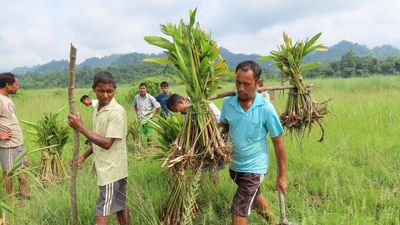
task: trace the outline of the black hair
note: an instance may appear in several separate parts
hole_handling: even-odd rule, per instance
[[[173,111],[172,108],[176,106],[180,101],[184,100],[186,99],[182,96],[178,94],[172,94],[169,98],[167,104],[167,108],[172,111]]]
[[[141,86],[145,86],[147,89],[148,87],[147,83],[143,82],[139,84],[139,89]]]
[[[91,98],[87,95],[82,95],[84,96],[81,96],[80,101],[82,104],[85,99],[89,99]]]
[[[162,81],[164,82],[161,82],[160,87],[163,88],[164,86],[169,87],[169,85],[166,81]]]
[[[1,73],[0,76],[0,88],[4,88],[7,84],[14,84],[16,80],[16,75],[10,72],[4,72],[6,73]]]
[[[96,74],[94,78],[94,82],[92,87],[95,88],[99,83],[110,84],[110,83],[114,85],[115,89],[116,87],[116,83],[115,79],[112,74],[106,71],[101,71],[97,73]]]
[[[253,72],[253,75],[256,81],[260,79],[260,77],[262,70],[260,66],[255,62],[251,60],[247,60],[240,63],[236,66],[236,71],[235,69],[236,74],[239,70],[241,70],[245,72],[249,71],[249,70]]]

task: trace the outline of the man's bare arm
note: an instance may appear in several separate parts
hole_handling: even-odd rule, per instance
[[[112,146],[114,139],[112,138],[108,138],[97,134],[92,131],[84,126],[81,119],[79,112],[76,117],[72,114],[69,114],[68,117],[69,125],[76,130],[81,133],[94,144],[104,149],[108,149]]]
[[[284,143],[282,134],[277,136],[272,138],[271,138],[273,142],[277,163],[278,172],[277,177],[277,182],[276,186],[277,190],[281,190],[284,194],[285,193],[287,185],[286,176],[286,155]]]

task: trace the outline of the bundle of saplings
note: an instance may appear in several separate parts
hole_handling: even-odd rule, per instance
[[[179,80],[186,85],[186,92],[192,103],[177,138],[172,144],[165,158],[163,166],[170,169],[175,183],[171,194],[163,210],[162,224],[186,224],[191,223],[192,217],[196,212],[196,196],[202,172],[206,169],[210,169],[214,174],[218,165],[226,163],[230,157],[231,150],[223,141],[220,136],[216,121],[210,108],[208,99],[215,91],[220,84],[220,78],[230,75],[226,61],[221,56],[216,42],[211,38],[210,34],[203,31],[195,20],[196,10],[190,12],[190,20],[188,24],[181,20],[178,25],[168,23],[161,26],[161,31],[171,39],[161,37],[149,36],[144,38],[148,43],[165,49],[166,58],[149,58],[144,61],[172,65],[177,68]]]
[[[34,129],[28,132],[36,136],[36,141],[39,147],[47,147],[42,151],[42,155],[40,169],[40,176],[41,180],[47,184],[52,181],[58,181],[64,178],[67,173],[62,161],[61,157],[63,148],[67,142],[68,138],[68,128],[66,124],[62,120],[58,119],[59,115],[64,108],[61,108],[58,112],[54,113],[44,113],[41,119],[36,123],[28,121],[20,121],[32,127]]]
[[[269,56],[258,57],[259,60],[272,60],[282,74],[283,81],[289,81],[290,84],[295,86],[295,88],[289,90],[287,102],[285,110],[280,116],[281,123],[291,132],[294,132],[300,141],[304,135],[306,129],[310,131],[313,123],[316,122],[319,126],[322,132],[321,137],[319,141],[323,141],[324,135],[324,129],[322,123],[323,116],[328,113],[327,106],[327,101],[320,103],[314,101],[311,95],[311,87],[306,86],[303,81],[302,72],[312,68],[318,65],[318,62],[314,62],[304,65],[303,64],[304,57],[315,50],[318,51],[325,51],[328,49],[321,44],[316,44],[317,39],[322,35],[319,33],[310,39],[302,41],[293,42],[291,38],[285,33],[283,35],[284,43],[276,47],[279,49],[271,51]]]

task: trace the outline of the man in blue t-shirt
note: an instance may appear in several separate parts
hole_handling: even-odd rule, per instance
[[[160,85],[161,89],[162,92],[156,96],[156,100],[160,103],[162,109],[161,114],[163,116],[164,116],[168,115],[169,111],[167,107],[167,104],[169,99],[171,95],[171,94],[169,91],[168,93],[169,85],[166,81],[162,81]]]
[[[256,90],[259,87],[261,70],[260,66],[256,63],[252,61],[245,61],[238,64],[236,68],[236,86],[237,92],[235,96],[225,97],[220,118],[220,122],[223,127],[223,132],[229,132],[229,137],[233,144],[233,148],[232,161],[230,167],[230,175],[232,179],[238,186],[231,206],[232,220],[232,224],[237,225],[243,225],[247,224],[247,217],[254,208],[266,219],[272,224],[278,224],[277,220],[268,204],[260,192],[260,186],[267,172],[269,161],[269,153],[267,139],[268,132],[272,140],[277,161],[278,172],[277,177],[276,189],[285,192],[287,184],[286,181],[286,156],[283,139],[283,130],[277,114],[271,102],[265,100]]]

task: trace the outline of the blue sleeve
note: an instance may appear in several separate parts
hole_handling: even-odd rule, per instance
[[[160,108],[161,106],[159,102],[152,96],[150,96],[151,101],[153,106],[156,108]]]
[[[271,102],[267,102],[265,103],[265,107],[266,119],[265,124],[271,138],[274,137],[279,136],[279,135],[284,133],[284,131],[279,118],[276,111],[274,107]]]

